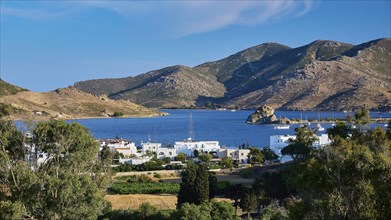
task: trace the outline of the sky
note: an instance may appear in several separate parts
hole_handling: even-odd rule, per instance
[[[391,0],[315,0],[296,0],[209,1],[205,0],[191,1],[175,1],[171,0],[151,1],[104,1],[84,0],[72,1],[68,0],[58,1],[0,0],[0,78],[8,82],[33,91],[43,92],[73,85],[75,82],[93,79],[129,77],[173,65],[195,66],[205,62],[218,60],[250,47],[268,42],[275,42],[292,47],[302,46],[319,39],[343,42],[355,45],[379,38],[391,37]]]

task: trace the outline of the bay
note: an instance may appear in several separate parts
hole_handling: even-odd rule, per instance
[[[169,113],[169,116],[146,118],[118,118],[86,119],[70,120],[67,122],[78,122],[89,129],[94,137],[98,139],[108,139],[118,137],[125,139],[131,140],[140,146],[141,141],[147,142],[149,135],[152,141],[173,145],[175,141],[180,141],[189,137],[189,117],[191,112],[195,140],[204,141],[218,140],[221,146],[238,146],[244,143],[258,147],[264,147],[269,145],[269,139],[271,135],[277,135],[294,134],[294,129],[300,125],[291,125],[289,130],[276,130],[273,125],[253,125],[244,123],[248,116],[255,111],[243,110],[234,112],[228,111],[204,110],[160,110]],[[355,113],[332,112],[319,112],[277,111],[275,113],[277,117],[284,117],[300,119],[301,114],[303,119],[310,119],[317,120],[319,115],[321,119],[330,118],[346,118],[347,114],[353,114]],[[371,118],[391,118],[391,113],[385,113],[371,112]],[[325,123],[321,125],[327,130],[332,125],[329,123]],[[378,126],[383,126],[383,124],[372,124],[371,127]],[[312,123],[309,127],[315,127],[317,123]],[[327,132],[323,131],[318,133],[319,134]]]

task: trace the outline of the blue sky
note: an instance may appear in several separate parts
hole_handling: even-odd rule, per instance
[[[3,80],[34,91],[48,91],[67,86],[79,81],[102,78],[114,78],[132,76],[171,65],[179,65],[193,66],[209,61],[217,60],[252,46],[267,42],[276,42],[292,47],[302,46],[318,39],[331,40],[356,44],[391,35],[390,0],[384,1],[375,0],[367,1],[336,1],[332,0],[314,1],[309,0],[245,1],[97,1],[90,0],[80,1],[21,1],[1,0],[0,41],[0,72]]]

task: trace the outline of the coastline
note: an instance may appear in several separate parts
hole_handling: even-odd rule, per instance
[[[55,120],[74,120],[95,119],[111,119],[132,118],[145,118],[162,117],[167,116],[170,114],[166,112],[157,112],[159,113],[150,114],[130,115],[125,115],[121,117],[101,116],[76,116],[72,115],[72,116],[65,115],[62,117],[45,116],[33,115],[22,116],[14,115],[7,116],[7,118],[9,118],[16,121],[44,121],[52,119]]]

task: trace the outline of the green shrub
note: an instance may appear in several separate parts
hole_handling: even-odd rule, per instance
[[[122,117],[124,114],[121,112],[116,112],[118,111],[114,112],[113,117]]]
[[[254,175],[254,171],[252,169],[246,168],[248,169],[244,169],[240,170],[239,175],[243,178],[248,179],[253,177]]]
[[[178,193],[180,188],[180,184],[179,183],[157,182],[144,182],[140,183],[132,182],[131,183],[125,182],[114,182],[111,188],[112,191],[119,194],[174,194]]]

